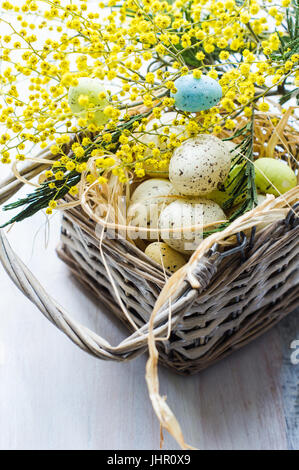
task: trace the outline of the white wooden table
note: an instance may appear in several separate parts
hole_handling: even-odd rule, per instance
[[[148,397],[144,376],[146,357],[141,357],[130,363],[118,364],[96,360],[80,350],[44,318],[40,313],[12,284],[2,267],[0,267],[1,312],[0,317],[0,449],[157,449],[159,445],[159,427]],[[187,442],[202,449],[299,449],[299,365],[291,365],[291,341],[299,338],[298,314],[294,313],[265,335],[240,351],[200,374],[189,378],[178,376],[160,366],[161,392],[166,395],[182,426]],[[54,250],[59,238],[59,215],[52,218],[48,245],[45,250],[46,217],[41,214],[12,228],[8,236],[18,253],[52,294],[75,316],[116,344],[126,333],[124,327],[102,313],[99,305],[83,291],[64,265],[57,257]],[[166,434],[165,449],[178,449],[176,443]]]

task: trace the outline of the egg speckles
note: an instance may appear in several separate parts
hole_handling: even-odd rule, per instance
[[[189,228],[195,225],[202,226],[210,224],[209,231],[217,226],[212,223],[226,220],[226,216],[222,210],[215,202],[201,198],[190,198],[188,199],[178,199],[170,204],[165,208],[161,212],[159,220],[160,234],[161,238],[172,248],[180,252],[190,254],[197,248],[203,237],[203,231],[208,229],[199,228],[195,229]]]
[[[159,232],[158,227],[159,218],[161,210],[164,206],[163,204],[156,203],[150,200],[141,199],[136,202],[131,204],[128,209],[128,222],[130,227],[136,227],[134,235],[130,230],[131,238],[136,238],[153,240],[157,240]]]
[[[142,199],[154,199],[156,202],[159,197],[159,199],[171,194],[175,194],[174,188],[172,184],[169,180],[161,178],[152,178],[154,179],[149,179],[139,184],[133,193],[131,198],[131,202],[135,202]]]
[[[191,74],[187,75],[184,75],[180,77],[175,81],[176,93],[171,93],[171,95],[175,100],[175,104],[176,108],[182,111],[195,112],[209,109],[217,104],[220,100],[222,96],[222,89],[218,82],[210,77],[204,75],[198,79]]]
[[[235,157],[241,153],[240,147],[237,146],[237,144],[230,140],[228,141],[223,141],[224,145],[225,144],[231,155],[231,157]]]
[[[163,266],[167,270],[172,271],[170,272],[175,272],[187,263],[183,255],[174,250],[165,243],[163,242],[154,242],[147,246],[145,253],[147,256],[157,263]]]
[[[194,138],[186,140],[181,146],[176,149],[171,159],[169,169],[169,178],[173,185],[181,194],[193,196],[204,196],[216,189],[219,184],[223,183],[228,175],[231,164],[231,155],[225,143],[213,135],[202,134]]]
[[[144,181],[137,187],[132,195],[130,205],[128,209],[128,213],[129,225],[140,228],[136,230],[138,238],[151,239],[158,239],[158,233],[158,222],[161,210],[168,204],[174,200],[174,196],[176,192],[169,180],[163,179],[155,178]],[[144,228],[152,230],[141,230]]]

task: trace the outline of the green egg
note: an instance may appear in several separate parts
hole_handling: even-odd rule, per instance
[[[271,194],[278,196],[285,193],[297,185],[297,178],[294,172],[287,164],[287,163],[281,160],[272,158],[260,158],[254,163],[255,169],[255,182],[258,191],[264,194]]]
[[[99,97],[99,94],[105,90],[103,86],[99,80],[87,77],[82,77],[78,79],[78,85],[70,87],[68,94],[68,103],[71,110],[77,117],[86,118],[88,109],[83,106],[79,103],[79,99],[81,95],[87,96],[89,100],[90,105],[90,109],[94,115],[93,119],[90,121],[99,126],[103,125],[108,122],[109,118],[104,114],[104,109],[110,102],[105,98],[103,99]]]

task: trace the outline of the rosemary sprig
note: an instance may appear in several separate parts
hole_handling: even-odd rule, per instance
[[[55,181],[56,187],[51,189],[49,186],[49,181],[43,183],[32,193],[23,198],[4,206],[2,210],[6,211],[15,209],[19,207],[25,206],[27,207],[0,227],[1,229],[15,222],[20,222],[33,215],[42,209],[46,208],[51,200],[58,200],[64,197],[68,192],[70,187],[76,185],[80,180],[81,174],[74,171],[67,174],[63,180]]]
[[[238,165],[240,165],[240,170],[229,184],[233,187],[231,192],[231,196],[224,204],[224,209],[229,209],[233,207],[238,199],[245,193],[246,195],[245,200],[238,205],[235,210],[230,216],[227,222],[223,223],[213,230],[204,232],[203,234],[204,238],[213,233],[224,230],[233,221],[240,216],[254,208],[257,204],[257,194],[255,182],[255,174],[253,162],[254,160],[253,151],[254,129],[254,111],[253,113],[250,122],[245,126],[237,131],[231,138],[225,140],[230,140],[241,135],[244,136],[243,141],[235,148],[238,150],[238,154],[233,158],[232,170]]]
[[[295,98],[298,106],[299,104],[299,87],[298,87],[294,89],[289,91],[279,99],[279,103],[282,105],[284,104],[292,98]]]

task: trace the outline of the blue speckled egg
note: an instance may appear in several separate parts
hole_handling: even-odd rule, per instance
[[[171,93],[171,95],[175,100],[175,107],[181,111],[196,112],[209,109],[217,104],[220,100],[222,96],[222,89],[217,81],[207,76],[203,75],[198,79],[191,74],[182,76],[175,81],[175,86],[177,90],[176,94]]]

